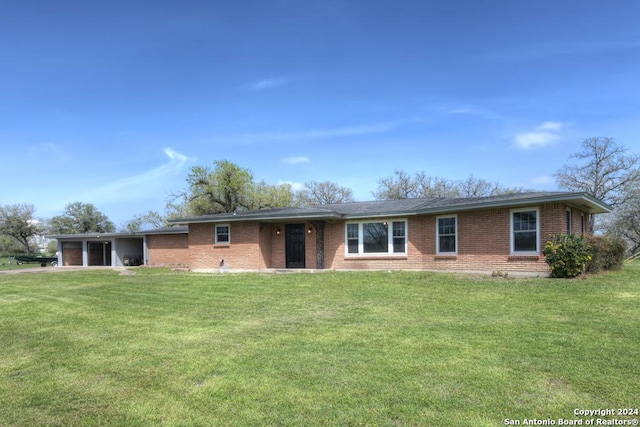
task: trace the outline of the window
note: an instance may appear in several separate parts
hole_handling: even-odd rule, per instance
[[[436,247],[437,253],[446,253],[453,254],[457,253],[457,219],[454,215],[453,217],[443,217],[437,218],[437,237],[436,241],[437,249]]]
[[[511,212],[511,228],[512,232],[511,241],[511,249],[513,253],[538,253],[539,249],[538,245],[539,225],[538,219],[539,213],[537,209],[529,209],[527,210],[516,210]]]
[[[352,254],[357,254],[359,250],[359,224],[347,224],[347,253]]]
[[[566,234],[571,234],[572,232],[572,214],[571,209],[567,209],[566,212]]]
[[[406,244],[405,246],[406,240],[406,226],[405,222],[393,222],[393,253],[404,253],[406,250]]]
[[[229,244],[230,242],[230,229],[229,225],[216,225],[215,228],[215,243],[218,244]]]
[[[581,232],[583,235],[586,231],[586,218],[583,212],[581,215]]]
[[[369,254],[374,255],[381,254],[406,254],[406,221],[390,221],[366,222],[350,223],[346,224],[346,253],[349,255],[362,255]]]

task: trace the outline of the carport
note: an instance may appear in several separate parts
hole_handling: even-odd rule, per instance
[[[94,233],[91,234],[57,235],[49,237],[58,239],[58,265],[65,266],[110,266],[117,267],[142,265],[144,261],[144,236],[136,235],[132,233]]]

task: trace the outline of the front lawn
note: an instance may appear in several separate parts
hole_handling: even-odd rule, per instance
[[[574,415],[574,409],[633,408],[640,406],[640,268],[634,264],[623,271],[574,280],[492,278],[428,273],[362,273],[202,275],[141,268],[126,276],[110,270],[40,274],[0,275],[0,424],[8,426],[148,426],[369,425],[392,426],[495,426],[526,419],[626,419],[630,417],[590,417]]]

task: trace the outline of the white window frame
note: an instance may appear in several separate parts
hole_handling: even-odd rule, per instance
[[[458,251],[458,219],[457,215],[443,215],[436,217],[436,253],[439,255],[457,255]],[[452,217],[455,221],[455,229],[454,233],[455,243],[455,251],[449,252],[441,251],[440,246],[440,238],[439,219],[451,219]]]
[[[406,219],[402,218],[396,218],[394,219],[372,219],[356,221],[350,221],[345,223],[344,239],[345,245],[345,257],[406,257],[408,253],[408,223]],[[387,227],[387,235],[388,239],[387,244],[387,252],[364,252],[364,243],[363,239],[364,235],[363,230],[363,225],[370,223],[386,223]],[[404,223],[404,252],[393,252],[394,248],[393,223]],[[358,224],[358,253],[348,253],[348,226],[351,224]]]
[[[220,245],[227,245],[231,243],[230,234],[230,224],[216,224],[214,228],[214,238],[215,244]],[[228,240],[226,241],[219,241],[218,238],[218,228],[220,227],[227,227],[227,232]]]
[[[566,230],[567,234],[572,234],[573,232],[573,228],[572,223],[573,217],[571,208],[567,208],[566,211],[566,222],[567,222],[566,226]]]
[[[509,220],[510,226],[510,251],[512,255],[540,255],[540,224],[541,220],[540,215],[540,209],[537,207],[529,207],[527,208],[512,209],[510,212],[510,216]],[[513,224],[514,224],[514,214],[522,212],[536,212],[536,251],[515,251],[515,236]]]

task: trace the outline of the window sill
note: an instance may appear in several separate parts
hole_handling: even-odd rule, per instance
[[[434,260],[437,261],[456,261],[457,259],[457,254],[445,255],[447,254],[442,254],[440,255],[435,255]]]
[[[378,260],[385,259],[400,260],[404,260],[408,259],[407,254],[382,254],[378,255],[366,254],[349,254],[345,256],[345,260]]]
[[[525,261],[523,262],[529,261],[534,262],[539,261],[541,257],[540,256],[539,254],[523,254],[521,255],[517,254],[513,254],[508,257],[508,261]]]
[[[215,243],[214,246],[216,248],[226,248],[230,247],[230,244],[228,243]]]

